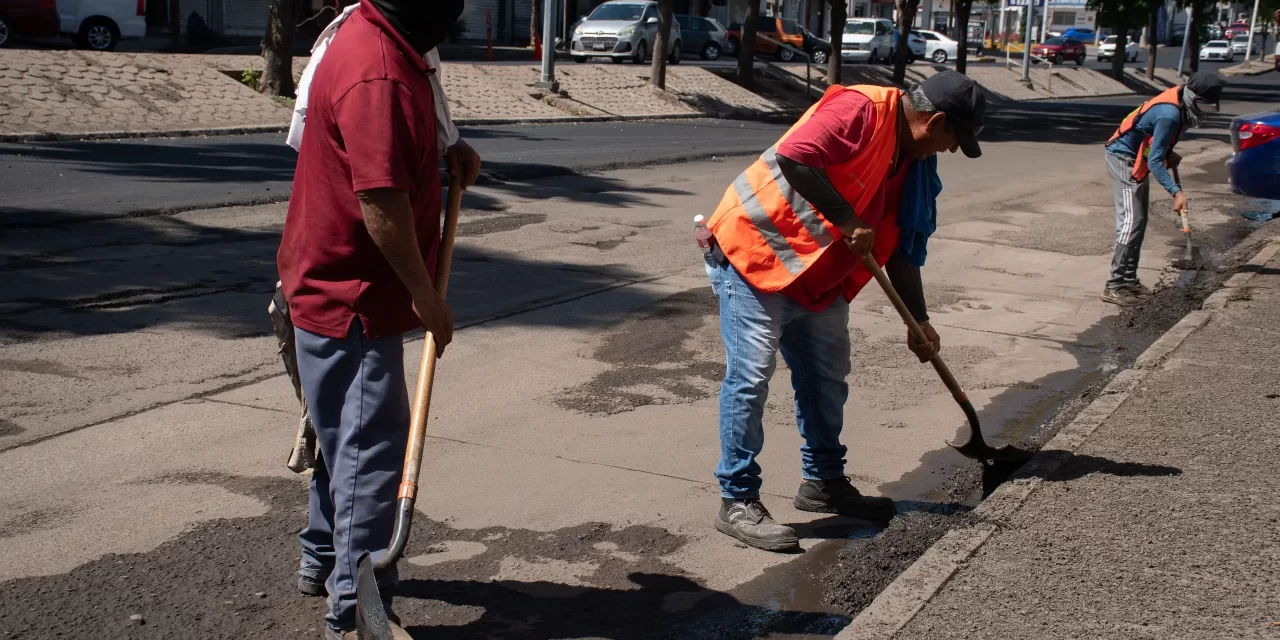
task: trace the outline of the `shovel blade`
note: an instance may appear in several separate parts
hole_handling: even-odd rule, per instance
[[[1034,456],[1034,452],[1008,445],[1000,447],[991,447],[982,442],[976,442],[972,440],[962,444],[946,443],[964,456],[971,459],[983,461],[1008,462],[1025,461]]]
[[[394,640],[385,605],[379,590],[373,560],[368,552],[362,554],[358,562],[357,589],[357,628],[360,640]]]

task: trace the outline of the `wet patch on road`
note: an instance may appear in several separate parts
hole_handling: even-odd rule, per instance
[[[11,421],[3,419],[0,419],[0,437],[8,437],[20,435],[26,431],[26,429]]]
[[[607,415],[619,413],[650,405],[689,403],[709,397],[715,393],[724,372],[724,354],[718,331],[718,302],[708,286],[682,292],[664,299],[607,331],[591,353],[590,357],[610,367],[585,383],[561,392],[552,400],[560,408],[584,414]]]

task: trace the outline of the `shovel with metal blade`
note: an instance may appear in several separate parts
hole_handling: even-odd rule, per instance
[[[408,442],[399,490],[396,516],[390,543],[385,552],[376,560],[367,552],[362,554],[358,562],[357,589],[357,627],[360,640],[394,640],[384,602],[378,586],[376,574],[394,566],[402,555],[406,546],[412,522],[437,356],[435,337],[428,331],[425,336],[416,390],[413,401]],[[436,289],[441,299],[445,298],[449,280],[451,261],[463,191],[461,175],[451,175],[445,216],[435,278]]]
[[[1023,461],[1032,457],[1035,453],[1009,445],[995,448],[987,444],[982,435],[976,411],[964,392],[939,355],[935,353],[930,361],[946,386],[967,417],[970,428],[970,436],[967,442],[960,444],[948,442],[947,444],[966,457],[982,461]],[[863,263],[876,279],[916,340],[924,342],[928,339],[919,324],[915,321],[885,273],[870,253],[863,253],[862,258]]]

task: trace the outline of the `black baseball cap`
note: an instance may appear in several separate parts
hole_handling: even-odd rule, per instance
[[[1209,71],[1200,71],[1192,75],[1185,83],[1185,87],[1191,90],[1198,99],[1217,106],[1220,102],[1222,92],[1227,83],[1217,72]]]
[[[947,120],[958,140],[961,149],[968,158],[977,158],[981,156],[981,150],[976,137],[982,131],[986,102],[983,88],[969,77],[954,71],[947,70],[936,74],[922,82],[919,87],[937,111],[946,114]]]

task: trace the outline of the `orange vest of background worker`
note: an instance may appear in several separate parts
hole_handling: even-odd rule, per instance
[[[723,500],[714,526],[750,546],[775,551],[793,550],[800,544],[793,529],[775,523],[759,499],[761,480],[756,458],[764,446],[763,412],[779,349],[791,370],[798,423],[805,442],[801,449],[802,482],[794,503],[797,509],[877,520],[891,519],[897,511],[891,498],[862,496],[844,475],[846,449],[840,442],[850,369],[849,302],[872,277],[861,264],[860,253],[870,251],[887,272],[928,339],[907,343],[923,362],[936,352],[940,341],[928,323],[919,271],[924,259],[924,242],[936,226],[934,201],[942,186],[937,177],[935,153],[963,148],[969,158],[981,155],[977,139],[986,105],[981,87],[956,72],[943,72],[904,93],[897,88],[869,86],[833,87],[794,126],[732,182],[708,224],[714,240],[706,255],[706,269],[720,304],[720,328],[726,351],[726,371],[720,394],[719,419],[721,458],[716,472]]]
[[[1147,101],[1127,116],[1110,138],[1107,143],[1109,145],[1132,130],[1141,117],[1153,107],[1159,104],[1169,104],[1180,107],[1182,100],[1181,94],[1182,86],[1176,86],[1168,89]],[[1150,172],[1148,161],[1152,139],[1151,135],[1145,135],[1142,140],[1132,168],[1131,175],[1134,181],[1143,181]],[[1171,151],[1180,134],[1180,130],[1173,133],[1170,146],[1168,150]]]

